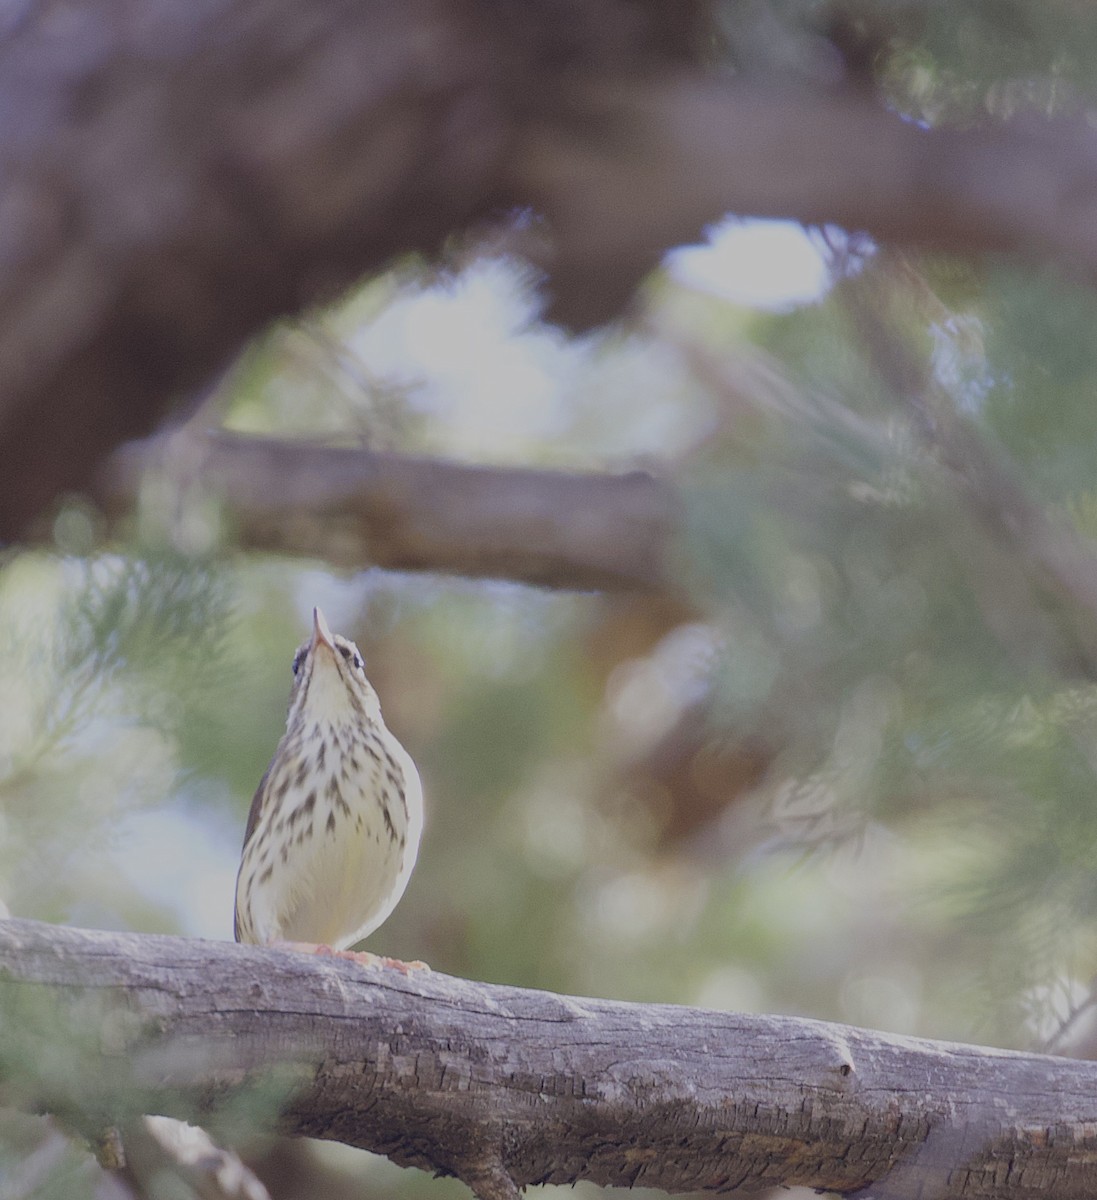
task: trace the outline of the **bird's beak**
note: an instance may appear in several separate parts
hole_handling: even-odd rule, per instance
[[[323,613],[319,607],[314,607],[313,614],[313,621],[314,625],[310,647],[310,651],[315,650],[318,646],[323,645],[333,652],[335,651],[334,640]]]

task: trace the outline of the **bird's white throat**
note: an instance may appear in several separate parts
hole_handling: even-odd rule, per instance
[[[307,719],[323,725],[346,725],[355,718],[348,701],[348,688],[329,652],[322,650],[317,653],[310,678],[303,712]]]

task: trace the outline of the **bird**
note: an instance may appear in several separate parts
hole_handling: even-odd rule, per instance
[[[311,637],[299,647],[292,662],[293,680],[285,731],[260,782],[249,811],[236,887],[235,934],[236,942],[301,948],[405,968],[398,960],[351,954],[347,949],[368,936],[387,919],[403,895],[416,861],[423,825],[423,796],[419,774],[410,756],[385,725],[376,692],[366,677],[363,658],[354,642],[332,633],[321,610],[315,607]]]

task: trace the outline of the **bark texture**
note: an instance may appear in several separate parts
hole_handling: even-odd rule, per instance
[[[457,1175],[484,1197],[513,1195],[517,1186],[584,1179],[615,1186],[653,1186],[673,1192],[798,1185],[874,1197],[1088,1198],[1097,1193],[1097,1064],[887,1035],[814,1021],[567,997],[416,972],[410,976],[297,953],[175,938],[99,933],[13,920],[0,922],[0,1086],[8,1099],[21,1084],[13,1063],[41,1074],[36,1104],[75,1107],[92,1103],[98,1117],[109,1116],[110,1095],[183,1115],[188,1100],[211,1112],[274,1071],[288,1089],[279,1120],[288,1133],[334,1139],[383,1153],[399,1163]],[[49,1073],[58,1055],[34,1044],[47,1011],[63,1023],[82,1050],[67,1057],[67,1071]]]

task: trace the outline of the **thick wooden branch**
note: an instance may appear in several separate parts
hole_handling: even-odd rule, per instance
[[[175,938],[101,933],[13,920],[0,923],[0,1095],[28,1094],[27,1074],[43,1073],[35,1103],[92,1104],[99,1118],[129,1086],[129,1101],[184,1114],[192,1103],[212,1113],[264,1078],[293,1079],[279,1118],[284,1132],[334,1139],[383,1153],[400,1163],[458,1175],[484,1196],[508,1196],[525,1184],[588,1179],[602,1184],[655,1186],[672,1192],[799,1185],[860,1195],[1079,1199],[1097,1194],[1097,1064],[880,1034],[815,1021],[574,998],[419,973],[410,975],[297,953]],[[79,1047],[58,1075],[55,1022],[49,1052],[38,1046],[44,1012],[54,1015]]]
[[[320,556],[335,566],[443,571],[470,577],[494,577],[558,588],[608,590],[670,588],[668,549],[680,507],[671,486],[642,471],[619,474],[478,466],[445,460],[226,433],[202,433],[188,429],[163,438],[124,446],[109,461],[95,493],[112,515],[129,513],[147,471],[165,471],[185,498],[189,489],[221,499],[238,543],[251,548]]]

